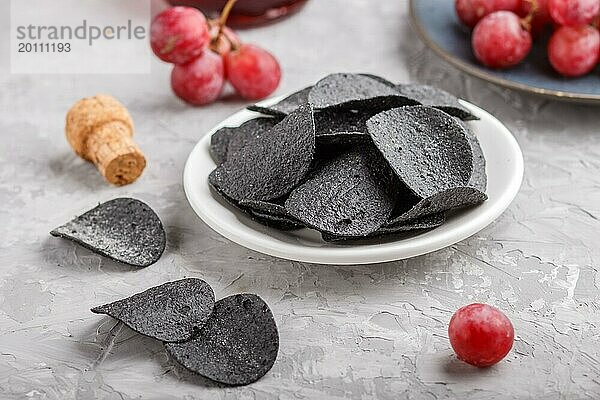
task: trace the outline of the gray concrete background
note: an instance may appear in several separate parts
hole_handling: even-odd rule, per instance
[[[303,13],[280,24],[241,33],[243,39],[269,48],[280,60],[285,74],[278,95],[302,87],[333,71],[375,72],[396,81],[424,82],[440,86],[490,111],[510,127],[522,147],[527,165],[522,189],[511,207],[494,224],[467,240],[438,252],[409,260],[371,266],[341,267],[303,264],[265,256],[243,248],[214,233],[197,218],[185,201],[181,183],[182,168],[189,152],[205,131],[246,104],[233,97],[204,108],[190,108],[173,97],[168,84],[169,66],[154,60],[152,76],[45,76],[10,75],[6,68],[8,11],[2,2],[1,45],[3,67],[0,81],[0,398],[6,399],[302,399],[306,398],[359,399],[490,399],[494,398],[577,399],[600,398],[600,326],[599,299],[600,155],[599,108],[549,101],[496,87],[461,74],[428,51],[409,27],[406,1],[338,0],[311,0]],[[160,344],[124,329],[114,336],[108,334],[115,321],[89,313],[89,308],[186,275],[208,280],[219,297],[246,291],[258,293],[271,305],[281,331],[280,355],[272,371],[256,384],[239,388],[218,388],[174,366]],[[118,196],[134,196],[147,202],[159,213],[167,228],[168,247],[160,262],[138,271],[112,263],[74,244],[47,235],[51,229],[93,205]],[[150,162],[140,181],[123,188],[107,186],[92,166],[78,159],[69,148],[63,134],[64,113],[75,100],[100,92],[112,93],[128,106],[137,125],[137,140]],[[448,341],[446,327],[453,310],[476,300],[496,305],[506,312],[517,329],[514,349],[501,364],[479,371],[454,359]]]

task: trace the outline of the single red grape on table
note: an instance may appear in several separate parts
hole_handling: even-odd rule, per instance
[[[450,321],[448,331],[450,343],[458,358],[465,362],[478,367],[488,367],[497,363],[503,359],[512,348],[514,340],[514,329],[509,319],[497,308],[485,304],[475,303],[460,308],[453,316]]]
[[[530,50],[532,45],[532,39],[530,33],[524,29],[521,23],[521,19],[514,13],[509,11],[498,11],[484,17],[477,25],[474,30],[472,36],[472,44],[475,55],[478,60],[486,66],[493,68],[505,68],[513,66],[519,63],[526,57]]]

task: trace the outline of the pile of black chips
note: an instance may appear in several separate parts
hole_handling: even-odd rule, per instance
[[[170,356],[187,369],[214,381],[228,385],[245,385],[257,381],[271,369],[277,357],[279,346],[278,330],[271,311],[268,306],[259,296],[252,294],[238,294],[226,297],[216,302],[213,290],[205,281],[195,278],[187,278],[157,286],[127,298],[91,309],[94,313],[110,315],[139,333],[162,341]]]
[[[453,96],[445,91],[425,85],[396,85],[372,74],[331,74],[312,86],[295,93],[269,107],[254,105],[248,109],[265,114],[239,126],[219,129],[211,138],[211,153],[218,166],[209,176],[209,183],[215,192],[262,224],[284,230],[310,228],[318,230],[326,241],[362,239],[434,228],[443,224],[449,211],[479,204],[487,199],[485,161],[478,139],[465,122],[478,119]]]

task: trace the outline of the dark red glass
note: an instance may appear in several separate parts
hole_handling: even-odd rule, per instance
[[[297,11],[305,4],[307,0],[238,0],[234,6],[228,20],[228,25],[238,28],[254,26],[268,23],[292,14]],[[208,17],[213,18],[217,17],[228,0],[168,0],[173,5],[179,5],[196,7],[205,13]]]

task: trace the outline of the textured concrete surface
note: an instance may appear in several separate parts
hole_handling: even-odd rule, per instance
[[[600,314],[599,310],[600,214],[600,108],[548,101],[495,87],[459,73],[425,49],[409,26],[405,1],[339,0],[312,0],[302,14],[272,27],[242,32],[243,38],[269,48],[281,61],[285,75],[278,94],[299,88],[333,71],[369,71],[399,81],[416,81],[439,85],[494,113],[512,129],[524,151],[527,173],[520,193],[508,211],[489,227],[468,240],[432,254],[400,262],[370,266],[341,267],[309,265],[267,257],[231,243],[200,222],[185,201],[181,183],[183,164],[193,145],[207,129],[246,104],[234,97],[205,108],[189,108],[174,98],[168,86],[169,66],[154,61],[152,76],[21,76],[7,74],[7,1],[1,8],[0,158],[0,399],[302,399],[306,398],[389,399],[585,399],[600,398]],[[197,276],[212,284],[218,298],[244,291],[259,293],[271,305],[281,331],[280,355],[271,373],[249,387],[220,388],[187,373],[171,363],[161,345],[125,329],[113,329],[112,319],[92,314],[88,309],[172,279]],[[159,263],[141,270],[124,268],[65,240],[50,237],[47,232],[98,202],[129,194],[151,204],[165,222],[168,236],[167,250]],[[137,183],[120,189],[106,185],[95,169],[72,154],[63,135],[64,113],[75,100],[98,92],[108,92],[120,98],[130,109],[137,125],[137,140],[149,159],[148,169]],[[456,360],[450,349],[446,328],[453,310],[474,300],[493,304],[506,311],[516,327],[516,343],[504,363],[479,371]]]

